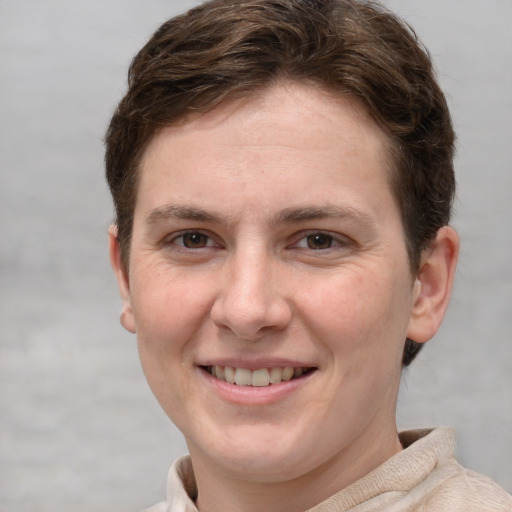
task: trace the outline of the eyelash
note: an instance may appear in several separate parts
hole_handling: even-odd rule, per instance
[[[314,252],[319,252],[323,251],[336,250],[336,248],[347,246],[350,241],[345,237],[338,235],[323,231],[311,231],[300,235],[302,236],[291,246],[294,248],[310,250]],[[328,244],[328,247],[323,247],[315,248],[310,246],[309,241],[313,242],[312,237],[316,237],[317,238],[316,242],[320,245]],[[302,241],[305,245],[300,245]]]
[[[349,245],[350,240],[343,236],[324,231],[319,230],[302,233],[287,248],[317,252],[325,252]],[[165,245],[170,246],[174,246],[183,251],[196,251],[201,249],[214,248],[222,248],[222,245],[216,242],[212,236],[199,230],[190,230],[174,235],[172,238],[165,241]],[[328,245],[324,247],[315,248],[310,245],[310,242],[314,243],[313,237],[317,237],[316,243],[320,245]],[[200,240],[189,240],[187,246],[186,237],[198,237]],[[199,243],[197,247],[190,247],[195,243]],[[182,243],[179,243],[180,239]]]
[[[181,248],[177,250],[187,250],[194,251],[196,250],[214,247],[219,247],[219,244],[215,243],[214,239],[209,235],[201,231],[197,230],[190,230],[177,234],[170,239],[165,242],[165,245],[173,245]],[[186,245],[185,240],[186,236],[190,237],[194,236],[201,237],[199,238],[206,243],[199,247],[190,247]],[[181,239],[183,243],[176,242]]]

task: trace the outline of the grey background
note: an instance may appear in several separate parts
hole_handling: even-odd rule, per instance
[[[111,112],[123,92],[128,61],[160,23],[194,2],[162,0],[0,0],[0,511],[136,511],[163,498],[166,473],[173,458],[187,450],[180,436],[157,406],[140,371],[134,338],[123,331],[118,322],[120,303],[108,263],[106,229],[113,215],[102,174],[102,136]],[[512,1],[455,0],[446,1],[390,0],[387,4],[409,19],[432,52],[450,103],[459,137],[457,164],[459,187],[454,223],[462,237],[462,253],[453,300],[443,328],[404,376],[399,408],[399,425],[405,427],[451,424],[457,428],[460,460],[512,490],[512,138]]]

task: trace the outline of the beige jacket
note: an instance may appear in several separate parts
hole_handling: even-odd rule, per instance
[[[454,458],[455,439],[453,429],[445,427],[432,430],[419,430],[402,432],[399,437],[405,449],[365,476],[307,512],[512,512],[512,497],[490,479],[461,467]],[[173,464],[169,473],[167,489],[167,502],[156,505],[144,512],[198,512],[191,497],[197,496],[197,490],[189,457],[182,457]]]

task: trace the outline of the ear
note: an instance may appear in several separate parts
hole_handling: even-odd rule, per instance
[[[109,236],[109,252],[111,265],[117,280],[119,290],[122,301],[122,310],[120,320],[124,328],[130,332],[135,333],[136,331],[134,318],[131,300],[128,271],[125,266],[122,260],[120,246],[117,236],[117,225],[111,225],[108,232]]]
[[[420,267],[414,287],[413,305],[407,333],[407,338],[420,343],[426,342],[433,337],[439,328],[447,308],[453,284],[459,251],[459,239],[456,231],[448,225],[439,230],[434,241],[422,254]]]

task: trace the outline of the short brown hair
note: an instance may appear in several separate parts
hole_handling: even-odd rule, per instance
[[[391,185],[401,212],[411,269],[415,274],[419,267],[421,253],[431,242],[440,228],[449,222],[455,187],[453,168],[454,134],[446,100],[438,85],[428,53],[409,26],[378,4],[351,0],[212,0],[164,23],[135,57],[129,69],[128,90],[114,114],[106,135],[106,174],[115,205],[119,241],[124,264],[128,265],[131,235],[137,190],[138,166],[144,150],[160,128],[185,121],[190,114],[211,110],[227,98],[249,95],[282,79],[315,84],[332,93],[357,98],[389,137],[391,149]],[[404,366],[411,362],[421,346],[407,339],[403,360]]]

